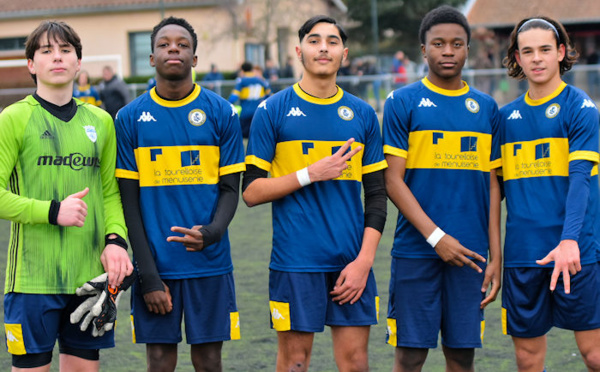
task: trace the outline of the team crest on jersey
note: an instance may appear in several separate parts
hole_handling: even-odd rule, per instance
[[[560,111],[560,105],[556,103],[555,103],[551,105],[546,109],[545,114],[547,118],[551,119],[557,116]]]
[[[84,129],[86,134],[91,141],[95,143],[97,139],[97,134],[96,130],[94,126],[84,126]]]
[[[338,109],[338,114],[340,118],[344,120],[349,121],[353,119],[354,115],[353,111],[348,107],[346,106],[340,106]]]
[[[195,126],[200,126],[204,124],[207,118],[205,112],[199,109],[193,109],[188,115],[188,119],[190,123],[191,124]]]
[[[465,101],[465,105],[468,110],[473,113],[477,113],[478,112],[480,108],[479,104],[475,100],[471,98],[467,98]]]

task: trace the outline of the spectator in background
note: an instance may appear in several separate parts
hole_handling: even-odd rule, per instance
[[[95,88],[90,85],[89,80],[89,75],[87,71],[81,71],[78,77],[77,84],[73,92],[73,97],[78,99],[84,102],[89,103],[95,106],[100,106],[102,101],[100,99],[99,93]]]
[[[210,72],[209,72],[203,77],[202,81],[202,85],[212,90],[214,90],[215,86],[215,81],[220,81],[224,80],[224,76],[218,69],[215,63],[211,64]]]
[[[285,66],[281,69],[280,70],[279,77],[282,78],[294,78],[294,75],[293,60],[291,56],[287,56],[286,62]]]
[[[265,63],[264,78],[267,80],[271,83],[279,79],[279,69],[271,59],[267,59]]]
[[[105,66],[102,71],[103,79],[99,87],[100,89],[100,97],[103,103],[104,108],[111,116],[114,120],[118,111],[130,101],[130,94],[127,85],[123,80],[116,76],[111,66]]]
[[[397,51],[394,56],[393,61],[392,73],[395,74],[394,82],[396,89],[405,85],[408,81],[407,76],[407,72],[406,68],[404,64],[405,59],[405,55],[403,51]]]
[[[236,80],[236,84],[228,100],[233,104],[239,103],[241,107],[240,118],[240,122],[242,130],[242,134],[244,138],[248,138],[251,123],[254,113],[261,102],[271,94],[269,83],[261,76],[257,76],[253,70],[253,65],[246,61],[241,66],[241,76]]]

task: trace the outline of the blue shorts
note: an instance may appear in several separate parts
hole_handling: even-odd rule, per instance
[[[346,303],[342,305],[333,301],[329,292],[332,291],[340,272],[305,273],[285,272],[271,270],[269,277],[269,290],[271,321],[271,328],[280,331],[322,332],[325,325],[332,326],[368,326],[377,324],[379,308],[379,298],[377,294],[376,283],[372,270],[370,271],[365,289],[360,299],[355,304]]]
[[[83,333],[79,328],[79,324],[70,324],[70,315],[87,297],[81,297],[74,295],[66,295],[28,294],[11,292],[4,295],[4,312],[5,334],[9,354],[19,355],[41,353],[52,351],[57,340],[60,346],[76,349],[89,349],[94,350],[114,347],[114,331],[107,332],[101,337],[92,337],[92,325]]]
[[[545,335],[553,326],[574,331],[580,331],[596,329],[600,328],[600,273],[600,267],[598,263],[582,265],[582,270],[574,276],[570,276],[571,294],[565,294],[562,276],[558,280],[555,291],[551,292],[549,288],[553,268],[504,268],[502,298],[502,321],[504,333],[516,337],[531,338]]]
[[[219,276],[187,279],[163,279],[164,283],[168,286],[172,297],[173,311],[164,315],[149,312],[142,295],[139,283],[134,283],[131,301],[132,305],[133,339],[134,343],[158,343],[175,344],[182,341],[181,323],[183,317],[185,326],[187,344],[198,344],[236,339],[240,339],[239,315],[236,304],[233,272]]]
[[[481,291],[484,275],[467,266],[459,267],[449,265],[438,259],[392,258],[387,327],[387,344],[398,347],[423,348],[436,348],[438,343],[438,335],[441,331],[442,343],[449,348],[479,348],[482,344],[484,324],[483,310],[480,309],[480,303],[485,296]],[[485,271],[485,263],[476,262]]]

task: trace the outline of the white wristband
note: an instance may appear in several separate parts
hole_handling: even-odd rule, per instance
[[[311,182],[307,167],[304,168],[299,170],[296,173],[297,178],[301,186],[303,187],[311,184],[313,182]]]
[[[438,243],[446,234],[443,230],[438,227],[437,227],[431,234],[427,239],[427,243],[428,243],[434,248]]]

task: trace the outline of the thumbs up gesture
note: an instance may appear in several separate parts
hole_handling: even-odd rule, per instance
[[[83,227],[87,214],[87,204],[82,200],[89,192],[89,188],[86,187],[85,189],[76,193],[70,195],[61,202],[57,218],[58,225],[63,226],[72,226]]]

